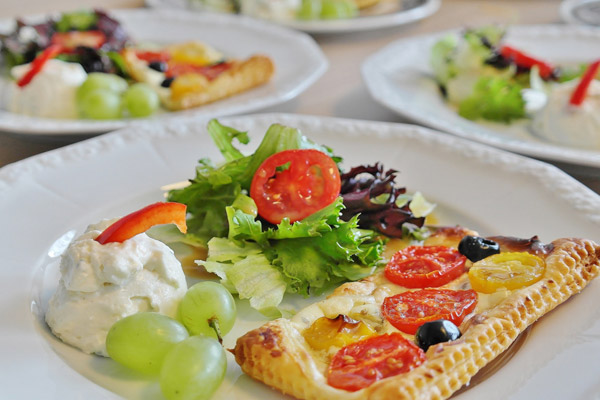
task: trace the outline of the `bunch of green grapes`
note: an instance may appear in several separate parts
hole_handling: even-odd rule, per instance
[[[220,284],[207,281],[198,283],[190,288],[181,301],[179,315],[182,322],[158,313],[150,312],[139,313],[121,319],[112,326],[107,336],[106,345],[109,356],[118,362],[136,371],[146,374],[159,375],[161,390],[167,399],[208,399],[217,390],[224,378],[226,370],[226,355],[221,343],[221,338],[230,331],[234,324],[236,316],[236,309],[234,300],[230,293]]]
[[[317,19],[342,19],[354,17],[358,15],[358,9],[356,3],[352,0],[303,0],[296,16],[300,19],[308,20]]]
[[[129,86],[126,80],[119,76],[112,74],[95,72],[90,73],[82,85],[78,88],[76,98],[81,115],[85,118],[96,119],[120,119],[124,114],[134,117],[144,117],[152,115],[159,107],[160,102],[157,94],[149,85],[142,83],[136,83]]]

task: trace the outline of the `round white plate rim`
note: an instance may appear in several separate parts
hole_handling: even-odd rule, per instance
[[[589,3],[596,3],[600,8],[600,3],[596,0],[563,0],[560,5],[559,10],[560,15],[563,20],[564,21],[571,24],[588,25],[586,22],[576,16],[573,11],[577,7],[584,4]],[[598,21],[598,24],[591,26],[600,26],[600,21]]]
[[[273,21],[273,23],[313,34],[323,34],[346,33],[388,28],[414,22],[428,17],[438,11],[441,5],[441,0],[425,0],[422,4],[409,9],[387,14],[368,16],[350,19],[338,20],[296,21]],[[159,8],[170,7],[174,5],[172,0],[145,0],[145,4],[150,7]],[[180,0],[176,0],[176,6],[184,7]]]
[[[383,67],[386,61],[408,46],[418,47],[422,53],[429,52],[430,45],[436,40],[448,34],[456,34],[460,29],[451,30],[394,41],[371,55],[361,64],[361,75],[371,95],[376,101],[402,116],[423,125],[469,139],[474,140],[506,150],[547,160],[563,162],[600,168],[600,151],[580,149],[553,144],[549,142],[529,142],[505,136],[489,128],[481,126],[475,122],[467,121],[456,115],[457,118],[470,125],[468,129],[453,125],[448,120],[431,115],[422,110],[417,112],[409,111],[403,105],[385,95],[382,89],[383,75]],[[591,27],[570,25],[517,25],[509,27],[509,34],[514,36],[523,35],[531,37],[549,35],[581,35],[585,37],[597,39],[600,44],[600,30]],[[417,65],[429,72],[431,68],[427,65]]]
[[[110,14],[127,24],[127,19],[139,19],[151,17],[174,23],[181,21],[188,23],[206,23],[219,27],[228,27],[228,30],[237,29],[241,32],[252,32],[286,38],[292,47],[301,52],[307,67],[301,74],[287,77],[285,85],[275,86],[273,90],[261,96],[254,96],[252,100],[241,101],[238,95],[194,109],[175,112],[166,112],[149,118],[97,121],[80,119],[76,120],[64,120],[34,117],[16,114],[0,109],[0,131],[18,135],[45,136],[92,135],[126,127],[160,122],[209,116],[215,117],[247,113],[279,104],[294,98],[307,89],[323,75],[328,67],[328,61],[321,49],[309,35],[284,27],[268,24],[263,24],[251,18],[234,16],[223,14],[209,16],[177,10],[139,9],[124,9],[120,10],[111,10]],[[15,19],[1,19],[0,27],[11,27]],[[276,66],[276,75],[268,85],[272,85],[281,72]],[[264,52],[268,54],[268,49],[256,49],[255,53]],[[40,19],[42,15],[23,17],[27,18]],[[228,49],[220,49],[226,53]],[[261,90],[256,88],[252,91]]]
[[[315,132],[320,128],[330,127],[334,131],[348,135],[343,138],[357,138],[366,130],[377,132],[381,139],[400,138],[426,144],[434,148],[449,147],[454,157],[461,156],[474,162],[486,164],[502,170],[507,174],[530,178],[538,188],[552,190],[558,198],[574,208],[568,212],[586,219],[586,225],[600,226],[600,197],[556,168],[547,164],[498,150],[476,143],[446,135],[441,135],[429,129],[408,125],[389,123],[279,114],[265,114],[225,118],[224,123],[265,125],[269,122],[276,121],[293,126],[312,126]],[[59,172],[73,163],[84,161],[99,155],[118,153],[135,144],[141,144],[153,141],[167,145],[169,140],[186,140],[192,131],[188,124],[180,122],[170,126],[136,129],[128,128],[23,160],[0,169],[0,202],[7,201],[10,195],[42,173]],[[47,388],[27,387],[6,378],[0,378],[6,395],[14,394],[13,398],[28,398],[17,395],[36,390],[40,393],[46,393],[46,397],[60,398],[70,393],[69,389],[85,389],[91,398],[113,398],[112,394],[99,387],[85,388],[91,383],[66,366],[38,335],[21,335],[9,321],[23,315],[33,317],[30,309],[31,293],[20,293],[18,297],[27,304],[15,304],[12,295],[16,289],[8,286],[7,280],[20,278],[30,286],[35,271],[28,270],[21,265],[9,265],[16,257],[8,251],[6,268],[0,269],[1,284],[5,288],[0,295],[3,304],[12,307],[0,309],[5,322],[0,329],[4,334],[0,346],[5,354],[14,354],[14,345],[26,343],[42,353],[18,353],[19,359],[30,357],[40,364],[51,363],[40,367],[44,371],[50,368],[65,376],[67,388],[57,386],[53,392],[46,392]],[[13,216],[14,220],[3,226],[0,235],[6,239],[17,237],[24,220],[18,216]],[[19,364],[10,368],[6,365],[4,376],[9,376],[15,370],[19,370]],[[51,191],[51,187],[40,182],[40,190]],[[36,374],[36,368],[29,369],[28,379]],[[44,243],[51,243],[56,237],[42,239]],[[28,215],[24,210],[14,210],[17,214]],[[10,357],[5,356],[1,362],[10,362]],[[41,224],[40,228],[50,229],[40,221],[35,221]],[[46,245],[33,242],[33,246],[42,247]],[[206,121],[197,120],[196,126]],[[467,396],[477,390],[465,392]],[[31,327],[31,320],[25,324]],[[362,139],[371,141],[371,137]],[[193,171],[193,164],[188,168]]]

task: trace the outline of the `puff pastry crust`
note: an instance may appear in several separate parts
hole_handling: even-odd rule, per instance
[[[539,242],[498,239],[504,251],[528,251],[544,258],[546,262],[546,270],[542,279],[530,286],[512,291],[496,303],[476,309],[461,325],[462,337],[455,341],[435,345],[428,348],[426,362],[408,373],[380,380],[368,387],[352,393],[327,385],[327,362],[308,346],[302,334],[302,329],[312,323],[310,313],[303,317],[301,310],[293,320],[279,319],[269,322],[239,338],[233,352],[238,363],[246,374],[282,392],[300,399],[446,399],[468,382],[482,368],[510,346],[520,333],[539,318],[581,290],[600,272],[600,246],[589,240],[577,239],[559,239],[548,245],[539,245]],[[386,295],[383,274],[378,274],[361,281],[341,285],[330,297],[315,305],[326,310],[329,303],[341,304],[347,302],[374,301],[379,307]],[[441,230],[425,244],[437,244],[456,245],[461,237],[469,231]]]
[[[269,57],[262,55],[256,55],[244,60],[227,60],[232,64],[230,68],[220,74],[215,78],[210,80],[201,75],[197,74],[193,85],[190,89],[177,93],[169,88],[159,87],[148,73],[148,65],[143,61],[138,59],[133,50],[127,48],[122,54],[129,73],[136,81],[148,83],[154,87],[159,95],[162,105],[169,110],[174,111],[189,109],[217,101],[248,90],[268,82],[276,71],[273,61]]]

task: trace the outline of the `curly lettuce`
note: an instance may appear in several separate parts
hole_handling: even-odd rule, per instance
[[[305,296],[321,294],[327,289],[344,281],[361,279],[373,273],[381,258],[384,242],[374,231],[359,228],[357,215],[348,221],[341,220],[341,211],[344,207],[342,198],[307,218],[292,224],[286,219],[276,226],[264,227],[253,211],[253,200],[241,194],[233,205],[227,208],[229,234],[227,238],[213,238],[208,243],[208,256],[206,261],[196,261],[208,271],[218,275],[225,286],[241,298],[248,298],[252,307],[271,318],[282,315],[278,307],[285,293],[297,293]]]

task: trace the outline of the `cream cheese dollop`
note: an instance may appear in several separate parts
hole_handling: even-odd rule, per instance
[[[10,99],[8,101],[8,111],[15,113],[38,117],[68,119],[78,118],[76,99],[77,88],[86,80],[87,75],[81,64],[61,61],[56,59],[51,59],[46,62],[41,70],[35,75],[30,83],[23,87],[19,87],[15,84],[11,85]],[[11,75],[17,82],[31,69],[31,64],[24,64],[11,68]]]
[[[573,106],[569,104],[570,97],[580,81],[576,79],[563,83],[553,85],[547,94],[547,100],[545,106],[533,114],[532,129],[536,135],[551,142],[569,146],[590,149],[600,149],[600,81],[594,79],[589,86],[586,98],[580,106]]]
[[[56,291],[50,300],[45,318],[53,333],[63,341],[86,352],[107,356],[105,342],[108,331],[115,322],[129,315],[139,312],[152,311],[175,317],[178,305],[187,290],[186,280],[181,265],[169,247],[143,233],[121,243],[108,243],[103,245],[94,240],[101,232],[116,220],[106,220],[96,224],[90,225],[85,232],[71,243],[62,256],[60,266],[61,277]]]

